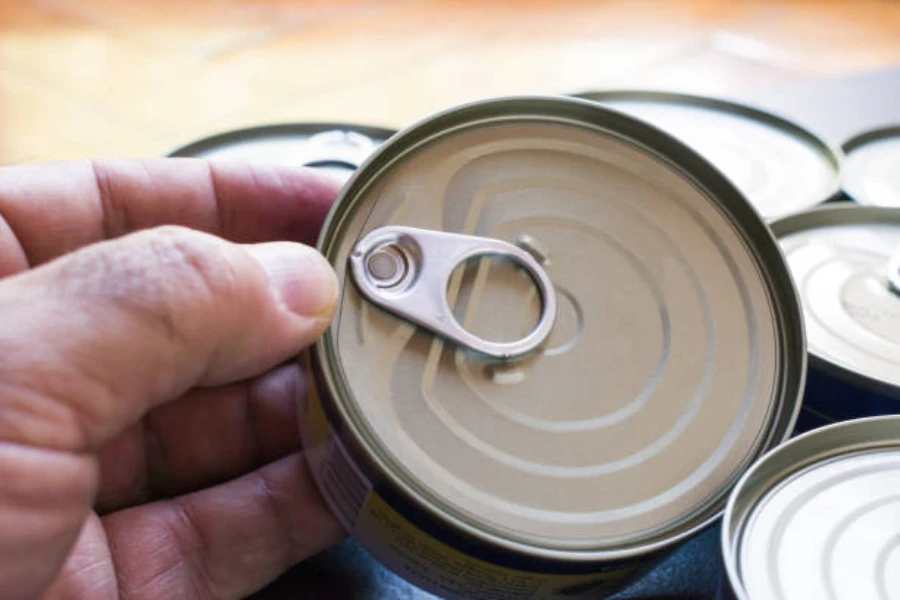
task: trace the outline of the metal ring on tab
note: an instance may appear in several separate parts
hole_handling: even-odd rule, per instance
[[[509,360],[529,353],[541,346],[551,332],[557,311],[557,301],[554,287],[546,271],[530,253],[510,243],[496,239],[400,226],[387,226],[372,231],[355,244],[350,259],[353,277],[362,294],[380,307],[462,346],[496,359]],[[527,271],[541,294],[542,310],[537,326],[524,338],[511,342],[491,342],[469,332],[458,323],[447,300],[447,288],[451,275],[458,265],[469,259],[486,255],[497,255],[512,259]]]

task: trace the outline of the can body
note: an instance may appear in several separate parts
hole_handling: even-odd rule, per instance
[[[379,562],[414,585],[447,599],[528,600],[539,598],[598,598],[615,593],[654,567],[670,553],[665,551],[628,560],[572,565],[572,563],[529,560],[513,553],[504,553],[443,527],[413,505],[386,482],[379,482],[373,469],[367,469],[364,458],[354,452],[352,440],[342,439],[340,432],[333,428],[327,415],[328,398],[319,376],[313,352],[306,361],[310,384],[308,406],[300,424],[304,446],[313,476],[326,502],[348,532]]]

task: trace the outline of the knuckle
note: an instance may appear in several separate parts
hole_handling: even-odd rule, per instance
[[[240,276],[241,265],[229,244],[211,235],[179,226],[164,226],[142,231],[72,254],[53,284],[68,303],[78,302],[82,311],[101,323],[113,323],[124,317],[131,323],[142,326],[146,332],[161,336],[179,348],[189,348],[202,353],[196,332],[208,330],[212,318],[218,323],[234,317],[249,300],[254,287],[245,283]]]
[[[106,310],[108,304],[162,323],[166,329],[175,332],[192,321],[207,314],[207,310],[229,304],[239,293],[237,266],[226,244],[209,235],[178,226],[166,226],[140,232],[78,257],[69,266],[64,285],[75,285],[87,292],[85,299],[95,305],[94,310]]]
[[[168,278],[174,278],[180,288],[193,293],[204,292],[213,297],[233,294],[236,289],[237,276],[235,264],[225,244],[209,235],[181,227],[173,226],[164,226],[148,233],[147,248],[154,262],[162,267],[161,271]]]

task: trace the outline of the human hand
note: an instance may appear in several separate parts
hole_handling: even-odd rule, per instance
[[[192,158],[142,162],[82,162],[0,168],[0,597],[5,598],[238,598],[262,588],[290,566],[340,540],[343,533],[315,490],[299,447],[297,413],[306,393],[306,379],[292,359],[324,331],[336,305],[337,282],[327,262],[309,246],[277,240],[312,243],[339,186],[306,171],[233,165],[213,167]]]

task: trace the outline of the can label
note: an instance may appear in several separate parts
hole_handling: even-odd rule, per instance
[[[435,538],[412,523],[380,496],[329,423],[322,402],[310,373],[308,409],[301,427],[307,456],[315,479],[326,502],[345,528],[363,547],[386,567],[413,584],[433,592],[444,598],[477,598],[481,600],[529,600],[539,598],[570,598],[595,597],[616,591],[656,561],[638,560],[588,574],[559,574],[534,572],[501,566],[464,553]]]

